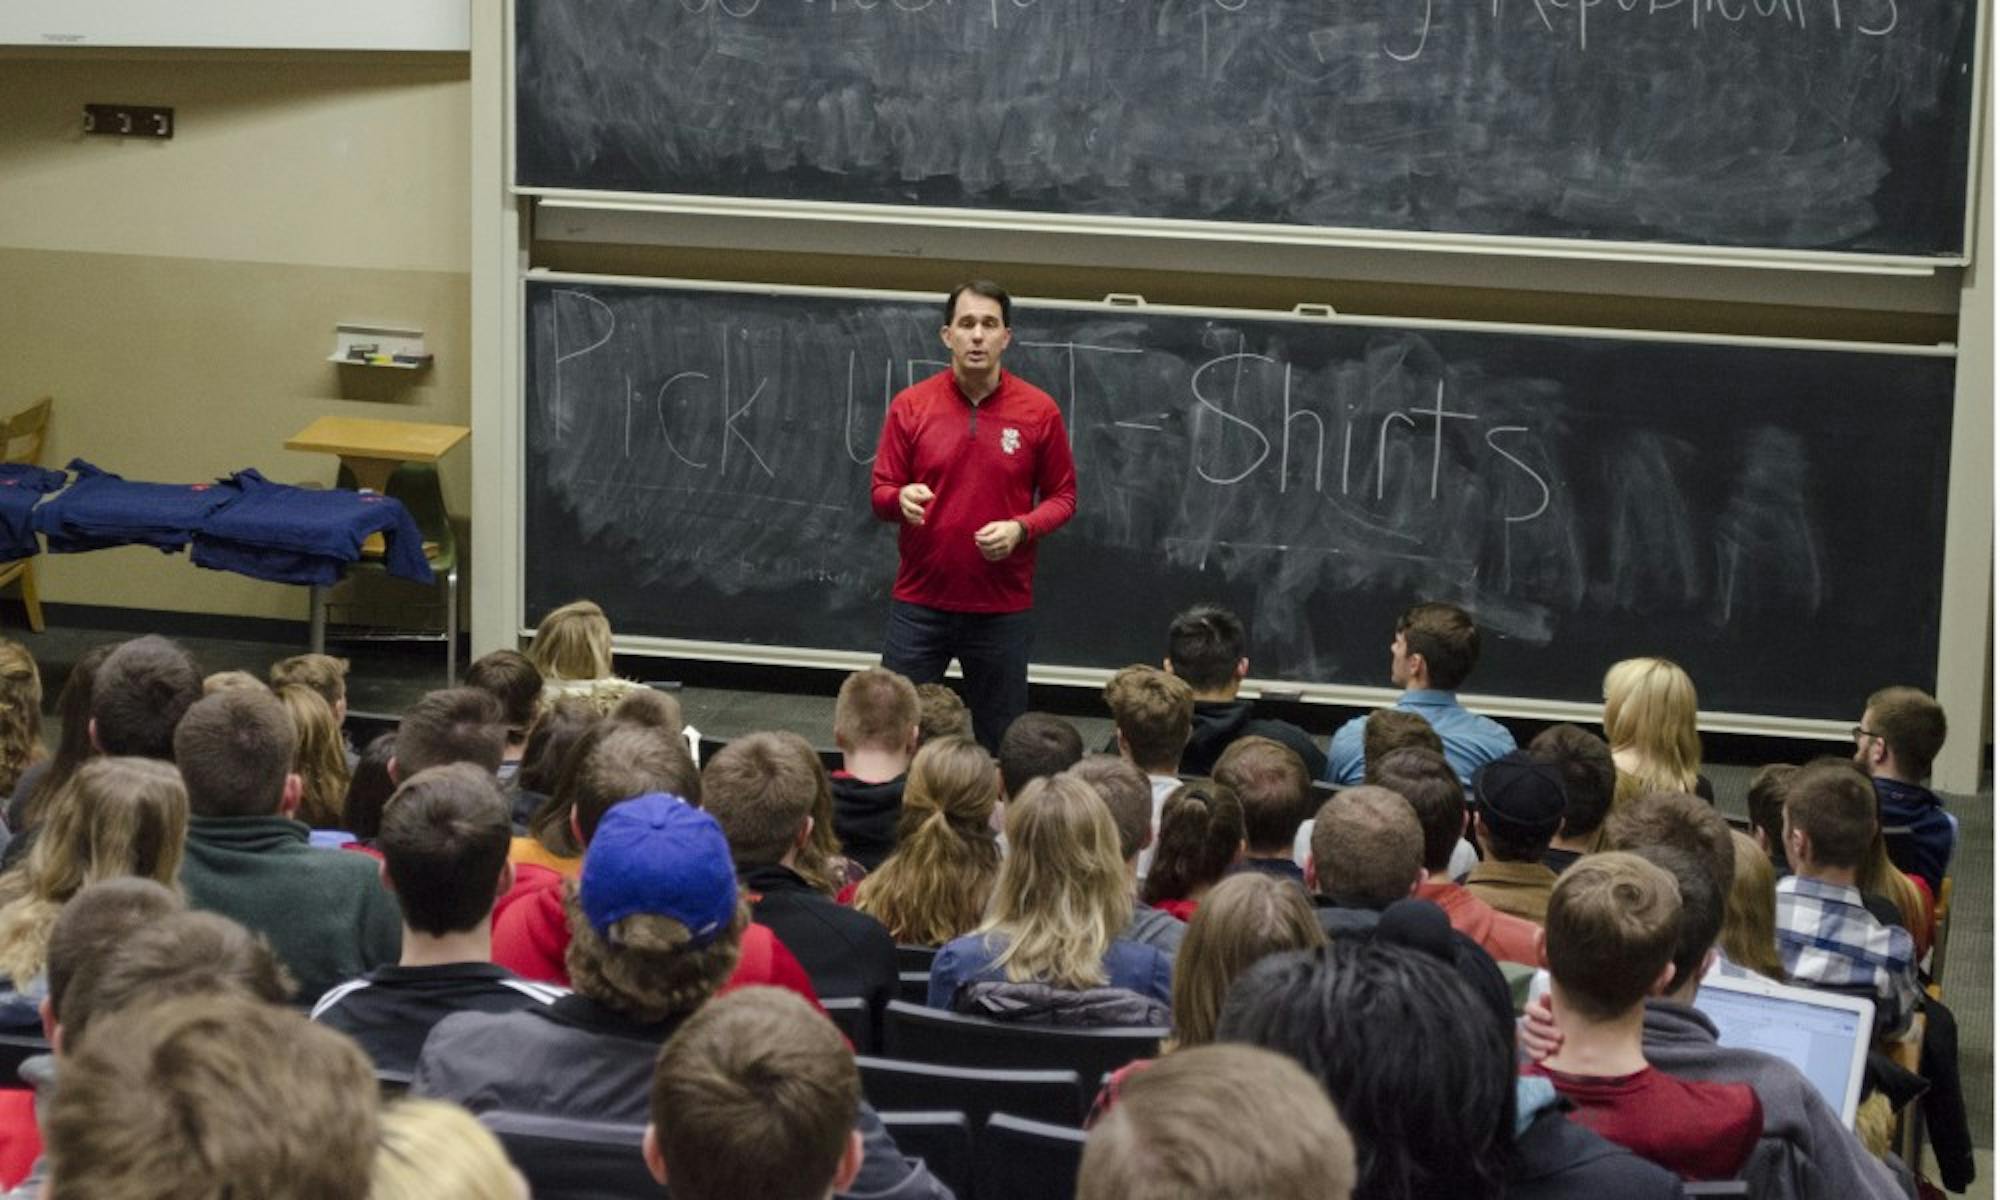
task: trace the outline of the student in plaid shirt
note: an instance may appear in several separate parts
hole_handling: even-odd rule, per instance
[[[1901,927],[1881,924],[1866,908],[1855,880],[1876,828],[1876,799],[1867,779],[1847,763],[1819,763],[1802,768],[1786,783],[1784,795],[1784,836],[1786,852],[1795,872],[1777,885],[1777,941],[1785,967],[1803,985],[1874,989],[1879,1030],[1898,1034],[1907,1027],[1920,999],[1910,934]]]

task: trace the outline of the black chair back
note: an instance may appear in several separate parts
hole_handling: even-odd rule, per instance
[[[661,1190],[648,1171],[641,1150],[644,1127],[504,1111],[488,1111],[478,1118],[498,1136],[515,1167],[523,1173],[536,1200],[618,1200],[658,1196]]]
[[[898,972],[898,999],[912,1005],[923,1006],[928,999],[929,971],[926,969],[922,971],[904,970]]]
[[[1753,1195],[1748,1182],[1743,1180],[1731,1180],[1727,1181],[1689,1182],[1684,1184],[1683,1196],[1691,1200],[1695,1198],[1749,1197]]]
[[[938,949],[933,947],[899,944],[895,947],[899,972],[921,972],[928,976]]]
[[[385,1101],[397,1099],[407,1094],[412,1084],[413,1076],[410,1072],[390,1070],[378,1067],[375,1072],[380,1098]]]
[[[857,1058],[865,1098],[880,1111],[934,1108],[963,1112],[977,1128],[998,1110],[1057,1124],[1080,1125],[1087,1110],[1080,1077],[1074,1070],[1009,1070],[941,1065],[862,1056]]]
[[[932,1174],[947,1186],[959,1200],[977,1200],[977,1176],[974,1164],[972,1125],[966,1114],[953,1111],[881,1112],[877,1115],[903,1155],[922,1159]]]
[[[1073,1200],[1086,1137],[1082,1130],[1028,1120],[1007,1114],[995,1114],[975,1139],[982,1200]]]
[[[712,756],[726,745],[726,740],[705,735],[700,735],[697,741],[698,765],[705,765],[711,760]]]
[[[872,1018],[866,1000],[861,997],[833,997],[821,999],[821,1005],[850,1042],[857,1054],[867,1053],[872,1047]]]
[[[1064,1069],[1076,1071],[1081,1079],[1093,1080],[1136,1059],[1151,1056],[1170,1031],[1164,1028],[1066,1028],[997,1022],[894,1001],[884,1011],[884,1049],[889,1056],[904,1061],[1019,1070]]]
[[[15,1087],[23,1084],[19,1077],[19,1068],[27,1059],[40,1055],[49,1055],[52,1051],[47,1040],[39,1033],[27,1033],[0,1034],[0,1087]]]

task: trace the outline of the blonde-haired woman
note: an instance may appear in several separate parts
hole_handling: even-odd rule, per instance
[[[1775,919],[1776,872],[1768,855],[1752,837],[1732,829],[1731,838],[1735,849],[1733,882],[1725,903],[1725,916],[1718,945],[1725,960],[1739,968],[1782,983],[1790,981],[1776,946]]]
[[[1001,856],[991,821],[998,798],[998,777],[992,758],[968,736],[948,735],[926,742],[913,759],[905,783],[895,852],[858,886],[853,907],[878,919],[900,944],[937,947],[974,929],[980,923],[1000,868]]]
[[[581,697],[594,705],[600,714],[608,714],[627,694],[645,685],[613,675],[612,628],[602,608],[590,600],[576,600],[550,611],[539,624],[526,654],[545,680],[542,700],[544,708],[567,696]]]
[[[468,1111],[455,1104],[425,1099],[402,1099],[385,1109],[380,1120],[380,1139],[372,1174],[369,1200],[528,1200],[529,1186],[512,1165],[498,1139]]]
[[[39,1018],[11,1011],[22,1003],[37,1004],[45,991],[44,975],[49,934],[64,904],[86,885],[109,878],[137,876],[176,888],[189,816],[187,796],[178,771],[172,765],[144,758],[111,757],[88,760],[51,800],[38,836],[24,863],[0,876],[0,973],[14,990],[0,1001],[0,1024],[32,1024]]]
[[[331,705],[315,690],[302,684],[284,684],[274,691],[286,710],[298,740],[291,770],[300,776],[303,787],[295,817],[316,830],[339,830],[350,779],[341,728]]]
[[[1172,989],[1173,1037],[1166,1048],[1176,1050],[1212,1042],[1220,1012],[1231,985],[1242,972],[1269,954],[1321,947],[1327,939],[1304,892],[1295,881],[1260,872],[1243,872],[1226,878],[1210,890],[1193,917],[1174,964]]]
[[[41,738],[42,687],[36,662],[28,650],[19,643],[9,639],[0,639],[0,794],[11,795],[27,768],[46,756]]]
[[[983,924],[973,933],[946,943],[933,962],[927,999],[930,1007],[951,1008],[962,985],[984,981],[1039,982],[1063,989],[1124,988],[1163,1002],[1170,1001],[1172,960],[1157,948],[1118,938],[1134,911],[1132,892],[1110,811],[1091,786],[1075,777],[1057,776],[1034,780],[1006,806],[1005,833],[1008,845]]]
[[[1696,794],[1713,803],[1713,790],[1700,773],[1701,747],[1696,725],[1697,695],[1691,678],[1676,664],[1664,658],[1642,657],[1615,662],[1604,677],[1604,728],[1617,770],[1614,809],[1635,796],[1657,793]]]

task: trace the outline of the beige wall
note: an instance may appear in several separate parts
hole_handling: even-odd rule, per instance
[[[284,438],[323,413],[462,423],[469,421],[469,93],[465,55],[0,52],[0,363],[0,413],[52,394],[56,407],[46,462],[56,466],[77,455],[133,479],[196,480],[252,465],[276,480],[333,482],[333,459],[282,450]],[[303,591],[200,569],[145,549],[45,557],[40,568],[45,601],[302,619]],[[385,322],[423,329],[437,365],[421,373],[339,366],[326,362],[339,321]],[[164,142],[85,137],[79,123],[87,102],[162,104],[176,108],[176,137]],[[468,509],[470,455],[461,450],[443,468],[452,511]]]

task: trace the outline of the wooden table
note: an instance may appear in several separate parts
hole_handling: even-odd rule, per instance
[[[336,454],[353,475],[357,488],[383,493],[394,470],[404,462],[436,462],[471,434],[466,426],[333,416],[319,418],[284,443],[285,449]]]

